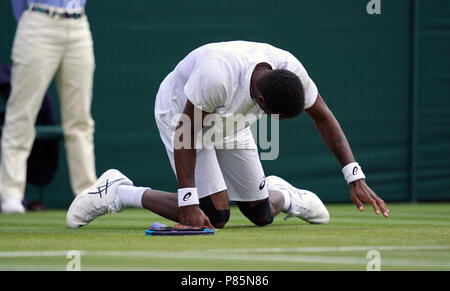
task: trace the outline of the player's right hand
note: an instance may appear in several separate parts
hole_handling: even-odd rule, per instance
[[[377,194],[373,192],[371,188],[366,184],[365,179],[361,179],[350,183],[351,192],[350,190],[350,197],[353,202],[357,207],[359,211],[364,211],[364,203],[370,204],[373,208],[375,213],[378,215],[381,212],[387,219],[389,216],[389,211],[385,203]]]
[[[206,228],[211,229],[215,229],[211,224],[209,219],[199,207],[198,205],[192,205],[188,206],[180,207],[179,217],[179,221],[180,225],[188,226],[193,227]]]

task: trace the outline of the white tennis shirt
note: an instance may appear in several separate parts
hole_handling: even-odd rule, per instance
[[[316,86],[299,60],[287,51],[280,49],[268,44],[244,41],[230,41],[224,42],[207,44],[194,50],[185,57],[165,79],[160,86],[155,103],[155,115],[163,115],[167,126],[174,129],[177,125],[179,120],[174,120],[172,117],[183,112],[187,99],[191,101],[193,105],[208,113],[214,113],[219,117],[225,119],[231,116],[240,116],[250,121],[252,116],[256,116],[255,122],[264,112],[250,96],[250,82],[253,71],[256,65],[263,62],[270,64],[273,69],[286,69],[296,74],[304,87],[305,95],[305,109],[311,107],[316,100],[318,93]],[[247,145],[253,141],[250,130],[246,127],[233,130],[227,130],[224,139],[229,143]]]

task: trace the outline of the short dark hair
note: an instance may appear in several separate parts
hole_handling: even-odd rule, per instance
[[[278,114],[286,116],[288,118],[296,117],[304,110],[305,95],[303,86],[298,76],[290,71],[283,69],[276,69],[265,74],[257,81],[256,85],[263,97],[266,105],[272,112],[274,114]]]

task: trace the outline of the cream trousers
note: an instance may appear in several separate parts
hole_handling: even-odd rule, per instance
[[[48,16],[38,12],[25,11],[18,24],[12,51],[12,57],[13,63],[11,81],[12,91],[7,103],[5,121],[2,134],[1,145],[0,180],[0,194],[2,200],[10,198],[23,199],[26,181],[26,163],[35,138],[35,129],[34,125],[45,94],[53,78],[55,78],[60,99],[60,110],[72,192],[76,195],[93,184],[96,179],[93,138],[94,130],[94,121],[91,115],[91,104],[95,63],[93,49],[93,43],[88,21],[85,16],[78,19],[66,19]]]

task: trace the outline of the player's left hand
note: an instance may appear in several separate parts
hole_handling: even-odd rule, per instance
[[[187,206],[180,207],[179,216],[179,224],[174,227],[182,228],[182,226],[190,226],[190,228],[201,228],[214,229],[209,219],[205,214],[199,207],[198,205],[191,205]]]
[[[350,190],[350,197],[353,202],[357,207],[359,211],[364,211],[364,203],[367,203],[371,205],[377,215],[381,212],[386,218],[389,217],[389,211],[385,203],[378,195],[374,193],[371,189],[366,183],[364,179],[361,179],[350,183],[351,192]]]

